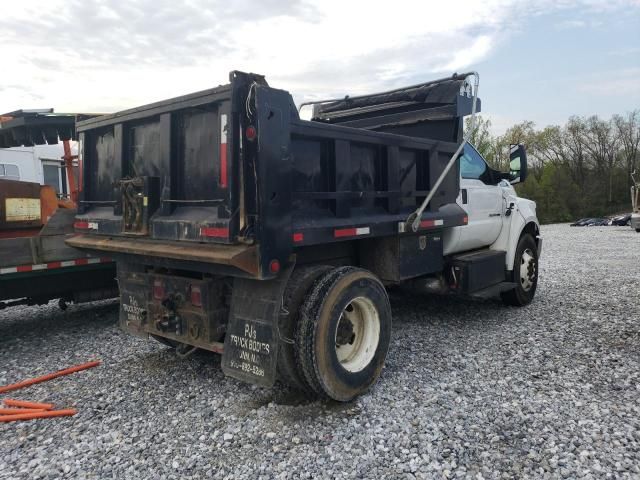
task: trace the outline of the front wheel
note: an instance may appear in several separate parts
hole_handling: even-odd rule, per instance
[[[528,304],[533,300],[536,291],[538,279],[538,257],[537,246],[532,236],[528,234],[524,234],[520,239],[517,246],[514,261],[514,266],[512,274],[512,281],[517,284],[514,289],[501,293],[501,298],[506,305],[517,306],[524,306]]]
[[[320,396],[344,402],[349,401],[368,390],[380,376],[390,343],[391,325],[391,309],[385,288],[375,276],[366,270],[352,267],[339,267],[328,272],[318,279],[308,293],[302,306],[295,341],[296,356],[307,384]]]

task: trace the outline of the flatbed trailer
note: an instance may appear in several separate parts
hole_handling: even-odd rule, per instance
[[[270,87],[262,76],[233,71],[228,85],[77,123],[85,180],[70,246],[117,259],[121,301],[120,326],[135,334],[153,337],[186,353],[201,348],[222,353],[222,371],[233,377],[270,387],[277,378],[318,395],[346,402],[370,387],[379,376],[388,349],[391,331],[391,312],[385,286],[406,284],[417,290],[484,296],[503,294],[506,303],[524,305],[532,300],[537,282],[537,259],[541,241],[533,202],[518,198],[511,184],[525,179],[527,158],[523,146],[513,147],[511,173],[496,172],[485,165],[474,181],[487,182],[486,192],[475,184],[461,189],[461,166],[476,153],[463,140],[463,118],[480,110],[476,89],[465,74],[379,94],[313,104],[313,121],[301,120],[290,93]]]
[[[75,125],[76,115],[53,114],[49,110],[13,112],[2,116],[3,120],[0,124],[0,145],[4,148],[65,142],[65,158],[59,160],[66,162],[71,188],[68,199],[59,198],[52,187],[24,181],[0,179],[0,309],[21,304],[43,304],[57,298],[61,307],[65,309],[67,302],[78,303],[115,297],[118,292],[115,280],[115,264],[109,257],[95,257],[67,245],[64,239],[73,233],[73,224],[76,213],[75,204],[71,199],[77,195],[77,185],[71,172],[72,160],[68,144],[75,136]]]

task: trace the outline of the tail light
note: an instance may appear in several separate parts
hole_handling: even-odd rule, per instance
[[[269,269],[271,273],[275,274],[279,272],[280,270],[280,262],[276,259],[272,259],[269,265]]]
[[[201,290],[200,286],[196,286],[192,285],[190,291],[190,298],[191,304],[198,307],[202,307],[202,297]]]
[[[165,290],[163,282],[160,280],[156,279],[155,281],[154,279],[153,289],[153,293],[154,299],[159,300],[163,300],[165,297]]]
[[[247,140],[251,141],[255,140],[257,136],[257,132],[255,127],[251,125],[250,125],[246,127],[245,133]]]
[[[229,236],[229,228],[223,227],[201,227],[200,232],[201,236],[205,237],[209,237],[228,238]]]

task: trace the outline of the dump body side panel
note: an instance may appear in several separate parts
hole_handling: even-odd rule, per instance
[[[237,232],[237,223],[232,217],[237,201],[230,188],[230,176],[234,169],[231,137],[231,88],[226,86],[80,123],[78,129],[82,145],[86,187],[80,202],[81,223],[91,224],[86,229],[95,234],[115,235],[140,234],[160,240],[197,242],[228,242]],[[145,228],[132,227],[132,219],[139,220]]]
[[[456,142],[405,136],[323,122],[300,120],[290,93],[269,87],[261,76],[232,72],[229,85],[79,123],[86,184],[76,224],[79,236],[69,242],[75,246],[132,260],[136,255],[152,265],[181,262],[216,264],[221,259],[238,273],[264,279],[275,277],[292,259],[297,248],[400,235],[399,226],[427,196],[455,150]],[[464,224],[465,212],[454,203],[459,191],[459,170],[457,165],[448,174],[422,217],[421,230],[429,232]],[[200,247],[208,245],[217,252],[214,256],[201,255]],[[228,255],[216,251],[226,246],[241,250]],[[210,265],[197,268],[198,272],[211,271]]]
[[[456,148],[454,143],[407,137],[314,122],[294,121],[291,129],[293,165],[292,219],[294,244],[300,246],[393,235],[398,235],[398,223],[403,221],[422,203]],[[438,229],[464,224],[464,212],[455,203],[459,187],[459,168],[456,164],[445,178],[433,200],[423,215],[422,229]]]

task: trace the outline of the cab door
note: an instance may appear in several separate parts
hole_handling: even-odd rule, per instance
[[[456,251],[464,251],[487,247],[494,243],[500,234],[502,227],[505,208],[502,189],[492,175],[486,162],[473,146],[466,143],[460,161],[461,183],[461,191],[457,201],[468,214],[468,224],[460,228]]]

